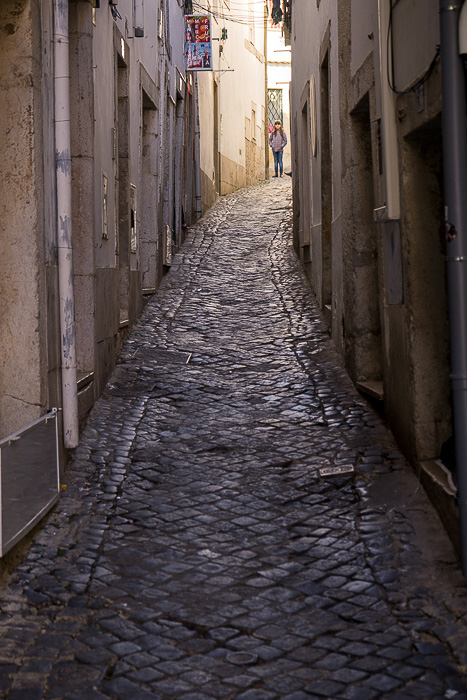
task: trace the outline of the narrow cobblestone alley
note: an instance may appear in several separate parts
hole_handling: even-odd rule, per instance
[[[467,663],[466,588],[453,549],[433,510],[382,421],[356,391],[337,360],[291,246],[291,181],[286,177],[224,197],[190,232],[170,271],[128,341],[109,386],[93,410],[65,477],[61,500],[35,535],[25,555],[2,587],[0,626],[0,694],[9,700],[79,700],[168,698],[261,700],[320,698],[467,699]],[[337,465],[348,468],[339,476],[319,471]]]

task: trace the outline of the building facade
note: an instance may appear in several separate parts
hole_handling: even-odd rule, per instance
[[[212,204],[217,195],[226,195],[242,187],[264,181],[268,176],[267,113],[266,85],[267,75],[266,48],[266,8],[263,4],[240,0],[233,7],[225,0],[201,0],[197,5],[197,12],[210,14],[212,21],[213,54],[212,71],[197,73],[200,121],[202,125],[200,146],[201,180],[203,211]]]
[[[195,144],[197,123],[193,76],[185,73],[184,44],[184,3],[178,0],[6,0],[0,4],[0,47],[2,104],[0,108],[0,202],[3,214],[0,236],[0,442],[55,408],[59,409],[59,449],[78,445],[79,425],[102,390],[116,361],[124,337],[142,310],[145,299],[156,290],[171,262],[172,253],[182,243],[185,227],[195,218],[199,172]]]
[[[292,4],[292,126],[294,209],[294,245],[303,264],[335,344],[357,387],[384,405],[384,412],[394,433],[408,457],[415,463],[442,459],[448,464],[452,432],[451,415],[448,303],[446,279],[446,241],[443,205],[442,107],[439,1],[435,0],[338,0]]]
[[[127,333],[170,266],[173,253],[183,242],[185,229],[220,195],[267,178],[266,78],[265,7],[244,1],[231,10],[224,0],[198,5],[190,0],[5,0],[0,7],[0,48],[2,104],[0,108],[0,203],[2,210],[0,276],[0,518],[6,518],[2,467],[23,476],[12,485],[12,504],[45,472],[52,453],[44,441],[57,440],[58,466],[63,468],[67,449],[78,446],[79,427],[109,378]],[[202,74],[186,68],[186,14],[211,14],[214,40],[213,70]],[[58,479],[51,474],[46,478],[48,494],[35,509],[24,509],[25,528],[31,527],[57,497]],[[0,557],[24,531],[20,525],[5,544],[0,533]],[[58,436],[39,426],[53,420],[58,424]],[[11,445],[25,445],[16,452]]]

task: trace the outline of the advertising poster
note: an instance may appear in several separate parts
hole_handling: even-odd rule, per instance
[[[211,28],[210,16],[206,15],[186,15],[185,49],[186,63],[186,70],[212,70],[212,51]]]

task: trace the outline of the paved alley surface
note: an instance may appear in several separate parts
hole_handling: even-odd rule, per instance
[[[66,473],[61,501],[35,536],[24,557],[0,590],[0,695],[8,700],[73,699],[85,700],[162,698],[264,700],[408,698],[467,698],[467,589],[447,536],[383,423],[356,391],[338,363],[291,246],[290,180],[286,177],[222,198],[189,233],[186,243],[127,343],[106,393],[93,410],[73,460]],[[355,470],[336,475],[319,471],[335,465]]]

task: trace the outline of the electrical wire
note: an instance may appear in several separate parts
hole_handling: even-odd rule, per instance
[[[261,0],[256,1],[258,2],[251,2],[246,5],[243,3],[231,2],[229,7],[227,8],[230,9],[233,5],[239,11],[243,11],[246,7],[249,8],[256,5],[261,7],[264,8],[266,4]]]
[[[265,26],[268,22],[263,13],[253,14],[255,13],[243,14],[239,10],[229,14],[222,10],[215,10],[212,8],[209,9],[194,1],[193,8],[203,12],[208,13],[218,20],[229,21],[247,26],[249,26],[253,24]]]
[[[222,14],[226,12],[233,12],[241,16],[246,17],[251,12],[252,4],[257,5],[264,10],[265,6],[263,2],[253,3],[249,4],[251,5],[239,4],[233,4],[233,6],[228,6],[225,8],[222,6],[218,7],[215,9],[208,3],[210,7],[206,7],[204,3],[200,2],[196,2],[192,3],[195,4],[202,9],[207,12],[212,13]]]
[[[207,13],[213,16],[227,20],[248,23],[250,23],[252,17],[256,20],[260,21],[264,23],[265,19],[263,14],[254,14],[253,12],[248,14],[242,14],[238,12],[233,12],[217,11],[212,9],[208,9],[197,3],[193,3],[193,7],[196,7],[198,11]]]
[[[236,2],[233,0],[226,6],[229,11],[233,8],[240,12],[253,6],[258,6],[263,8],[267,6],[263,0],[255,0],[246,4],[243,2]],[[223,9],[221,6],[219,10]]]
[[[226,6],[230,14],[226,14],[222,5],[220,9],[211,8],[209,0],[207,0],[209,7],[205,7],[199,3],[195,3],[200,11],[209,13],[217,20],[229,21],[248,26],[254,25],[259,27],[268,28],[281,25],[290,32],[291,30],[291,0],[282,0],[282,8],[274,10],[273,4],[272,11],[267,0],[253,0],[247,4],[233,0],[221,0]],[[251,6],[263,7],[263,11],[254,15]],[[248,9],[248,15],[242,11]],[[234,12],[231,11],[231,6],[234,6]],[[264,14],[264,9],[266,9],[266,17]],[[276,13],[279,12],[280,16]]]

